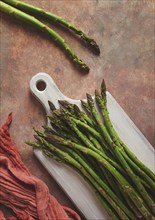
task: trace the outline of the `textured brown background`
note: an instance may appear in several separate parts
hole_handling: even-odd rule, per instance
[[[155,7],[153,1],[133,0],[135,1],[74,0],[53,0],[39,1],[27,0],[27,2],[34,4],[63,17],[67,19],[79,27],[94,38],[98,43],[102,52],[99,57],[92,54],[75,36],[61,28],[57,28],[51,24],[49,25],[62,34],[74,49],[79,57],[83,59],[90,67],[90,73],[85,75],[75,68],[60,49],[56,46],[43,34],[28,25],[23,24],[22,22],[2,13],[1,20],[1,105],[0,110],[1,116],[0,121],[1,125],[5,120],[10,112],[13,112],[13,122],[11,126],[11,134],[25,163],[31,172],[43,180],[48,186],[51,193],[63,204],[75,208],[71,202],[34,156],[31,147],[27,146],[24,142],[33,139],[33,135],[32,128],[41,126],[46,123],[45,113],[42,107],[29,92],[29,82],[32,76],[39,72],[45,72],[51,75],[62,92],[68,97],[78,99],[85,98],[85,92],[93,93],[95,88],[99,88],[102,79],[104,78],[108,89],[152,145],[155,146],[155,121],[154,117],[155,105],[154,44],[154,11]],[[10,213],[7,209],[5,213]]]

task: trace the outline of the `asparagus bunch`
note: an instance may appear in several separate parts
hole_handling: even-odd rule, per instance
[[[28,144],[36,148],[40,148],[48,156],[56,160],[69,165],[78,171],[91,186],[92,187],[104,208],[113,219],[146,219],[151,220],[155,219],[155,174],[140,161],[138,159],[120,139],[111,122],[107,106],[106,93],[106,88],[104,80],[103,80],[100,91],[95,90],[95,97],[94,99],[87,93],[87,102],[81,101],[81,103],[85,111],[82,111],[75,105],[63,100],[59,100],[60,108],[56,110],[54,106],[49,100],[49,105],[51,109],[51,115],[48,116],[52,127],[44,127],[44,131],[41,131],[35,128],[35,142],[28,142]],[[101,115],[96,108],[95,102],[98,105]]]
[[[0,2],[0,10],[17,18],[29,24],[43,32],[49,36],[54,42],[59,44],[61,48],[62,48],[75,64],[79,67],[85,72],[89,72],[89,67],[76,55],[74,51],[64,39],[64,38],[51,28],[46,25],[30,14],[38,15],[48,19],[53,22],[57,24],[59,24],[72,31],[82,39],[95,54],[99,55],[100,51],[99,47],[95,41],[95,40],[90,37],[85,33],[82,31],[77,27],[61,17],[54,14],[50,12],[45,11],[42,9],[33,5],[25,3],[21,1],[15,0],[3,0],[1,1]]]

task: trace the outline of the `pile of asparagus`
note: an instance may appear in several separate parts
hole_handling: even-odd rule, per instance
[[[44,131],[36,129],[34,136],[36,141],[27,143],[30,145],[41,150],[48,156],[62,163],[64,163],[72,167],[77,170],[91,186],[107,213],[114,219],[128,219],[132,220],[139,219],[144,219],[151,220],[155,219],[155,174],[141,162],[129,149],[121,140],[115,130],[111,122],[107,106],[106,88],[104,80],[103,80],[100,91],[96,90],[94,99],[88,93],[86,101],[80,100],[84,111],[80,110],[77,105],[68,103],[67,101],[59,100],[60,108],[56,109],[54,105],[49,100],[49,104],[51,111],[51,115],[48,116],[52,127],[44,126],[43,125]]]
[[[80,29],[61,17],[54,14],[50,12],[45,11],[42,9],[33,5],[25,3],[21,1],[17,0],[4,0],[0,1],[0,10],[17,18],[25,22],[42,31],[50,37],[54,42],[59,44],[61,47],[71,59],[78,67],[85,72],[89,72],[89,67],[79,58],[78,57],[73,50],[69,45],[64,39],[64,38],[51,28],[30,14],[38,15],[44,18],[46,18],[56,24],[59,24],[70,30],[81,38],[88,46],[88,48],[90,48],[94,54],[98,55],[100,54],[100,50],[98,45],[97,44],[94,39],[90,38],[87,34],[80,30]]]

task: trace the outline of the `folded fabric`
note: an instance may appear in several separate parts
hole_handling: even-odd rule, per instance
[[[7,120],[4,125],[0,129],[0,189],[0,203],[12,209],[17,217],[12,217],[12,220],[16,219],[25,220],[32,220],[36,219],[43,220],[80,220],[79,216],[76,212],[69,208],[60,205],[60,204],[49,192],[47,185],[43,181],[32,175],[22,161],[19,153],[15,145],[10,136],[9,131],[9,126],[12,120],[12,114],[10,113]],[[0,215],[5,219],[1,212]]]

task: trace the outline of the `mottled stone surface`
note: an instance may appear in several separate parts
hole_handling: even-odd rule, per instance
[[[51,11],[67,19],[92,36],[99,44],[102,53],[99,57],[94,55],[72,34],[62,28],[53,26],[51,21],[50,26],[59,32],[74,49],[79,57],[85,61],[90,67],[90,73],[85,75],[75,68],[60,49],[56,46],[42,33],[16,19],[4,14],[1,17],[1,106],[0,112],[1,116],[0,121],[2,125],[10,112],[13,112],[13,122],[11,126],[11,134],[25,163],[31,172],[43,180],[48,186],[51,193],[63,204],[75,208],[71,201],[67,197],[34,156],[31,148],[25,144],[25,141],[33,139],[33,135],[32,128],[41,126],[46,123],[45,113],[42,107],[29,92],[29,82],[32,76],[39,72],[45,72],[51,75],[62,92],[68,97],[78,99],[85,98],[85,92],[93,94],[95,88],[99,88],[101,82],[104,77],[108,90],[116,99],[133,121],[146,137],[151,144],[155,147],[155,113],[155,103],[154,46],[154,2],[141,0],[127,1],[81,0],[77,1],[73,0],[65,0],[41,1],[27,0],[27,2],[40,6],[47,10]]]

